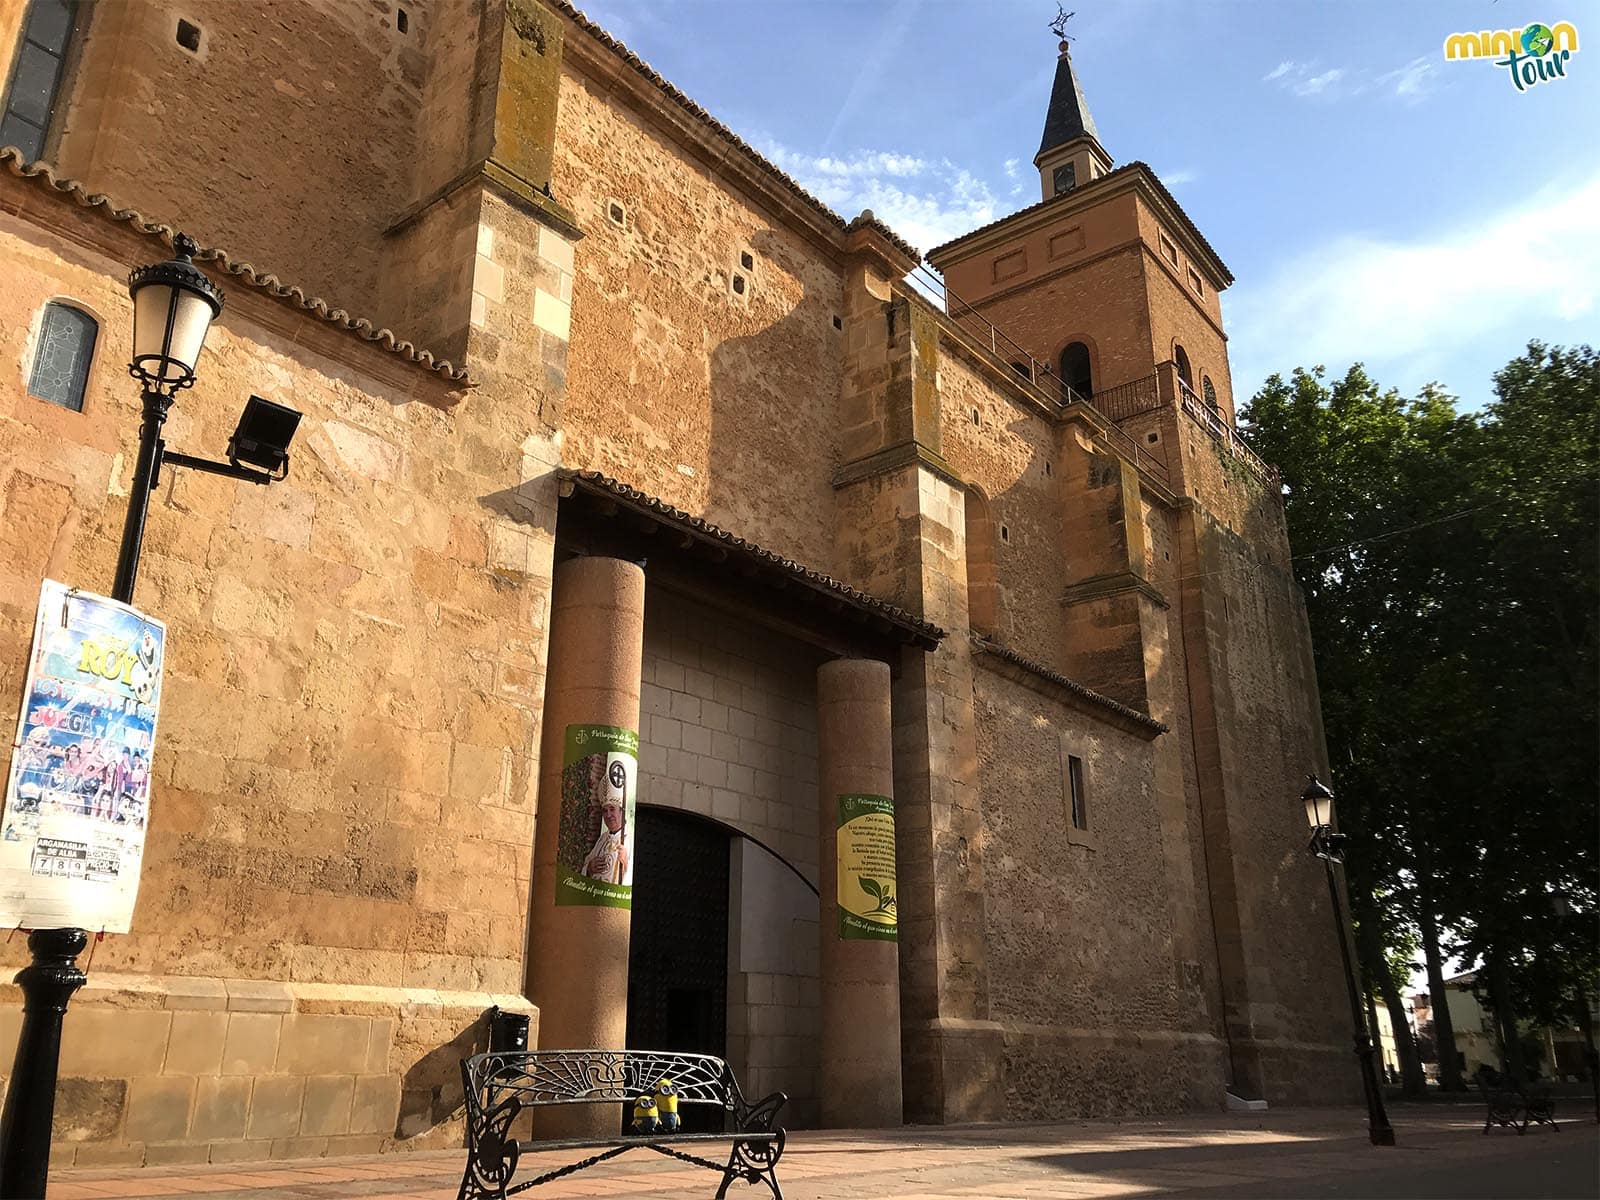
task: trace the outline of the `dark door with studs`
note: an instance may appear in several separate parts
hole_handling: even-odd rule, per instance
[[[627,1047],[725,1055],[726,1046],[729,898],[729,834],[720,826],[677,810],[641,805],[638,810],[630,942]],[[722,1113],[702,1105],[684,1105],[681,1111],[685,1131],[722,1130]]]

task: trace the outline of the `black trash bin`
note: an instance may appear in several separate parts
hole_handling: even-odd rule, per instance
[[[528,1050],[530,1022],[529,1015],[506,1011],[495,1005],[488,1013],[489,1035],[489,1051],[494,1052],[524,1052]]]

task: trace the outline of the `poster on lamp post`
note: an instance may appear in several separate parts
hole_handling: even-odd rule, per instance
[[[122,603],[45,579],[42,588],[0,823],[0,926],[29,928],[76,927],[95,932],[128,932],[136,898],[145,837],[150,789],[150,765],[160,704],[166,625]]]
[[[561,814],[558,835],[555,904],[631,908],[634,861],[638,732],[610,725],[568,725],[564,743]]]
[[[837,842],[837,901],[840,939],[897,940],[896,868],[893,801],[890,797],[872,794],[843,794],[838,796]]]

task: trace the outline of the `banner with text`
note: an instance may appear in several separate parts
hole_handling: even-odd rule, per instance
[[[166,625],[115,600],[44,580],[0,823],[0,926],[31,928],[78,927],[94,932],[128,932],[136,899],[148,813],[152,754],[160,705]]]
[[[837,848],[837,898],[840,939],[861,939],[897,940],[896,868],[893,800],[886,796],[867,794],[838,795]]]
[[[568,725],[563,759],[561,816],[558,834],[555,904],[631,908],[635,846],[632,837],[635,822],[638,736],[635,731],[604,725]]]

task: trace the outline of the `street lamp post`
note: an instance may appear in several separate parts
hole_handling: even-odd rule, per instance
[[[164,462],[266,485],[287,476],[288,447],[301,416],[293,410],[251,395],[228,447],[226,463],[168,451],[160,434],[176,393],[194,383],[195,370],[209,326],[223,308],[223,294],[192,262],[199,248],[181,232],[173,239],[174,259],[135,269],[128,280],[134,311],[133,355],[128,371],[140,382],[143,406],[139,445],[112,593],[119,602],[132,603],[149,501]],[[24,1014],[12,1073],[0,1118],[0,1200],[45,1195],[62,1029],[69,998],[87,981],[75,958],[87,946],[88,932],[78,928],[34,929],[27,938],[32,962],[14,977],[24,996]]]
[[[1346,837],[1332,830],[1333,794],[1311,774],[1301,797],[1312,832],[1309,848],[1315,856],[1323,860],[1333,911],[1354,1029],[1354,1049],[1361,1071],[1368,1112],[1369,1137],[1372,1145],[1394,1146],[1395,1136],[1386,1113],[1376,1071],[1374,1048],[1365,1023],[1348,940],[1348,931],[1341,898],[1333,867],[1344,862]]]

